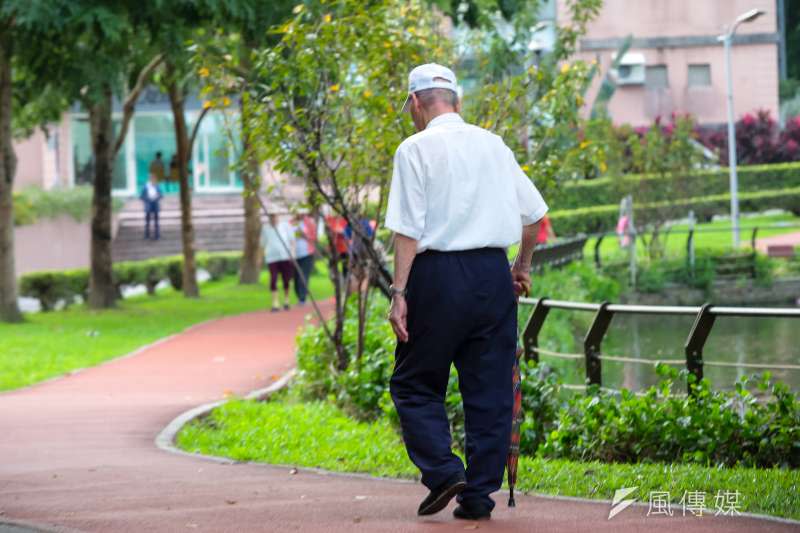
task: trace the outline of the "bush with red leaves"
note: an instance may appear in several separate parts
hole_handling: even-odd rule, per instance
[[[800,117],[796,117],[787,123],[783,131],[779,131],[778,125],[768,110],[759,110],[755,114],[749,113],[744,115],[736,124],[737,159],[739,164],[744,165],[763,164],[800,161]],[[728,144],[727,131],[724,127],[719,129],[704,129],[699,132],[699,139],[706,146],[716,151],[720,158],[720,163],[726,165],[728,161]]]

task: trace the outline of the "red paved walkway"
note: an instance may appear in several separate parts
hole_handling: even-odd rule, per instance
[[[74,375],[16,392],[0,394],[0,522],[18,520],[59,526],[65,530],[142,533],[194,531],[222,532],[293,531],[357,532],[364,531],[404,531],[441,532],[470,530],[563,532],[570,531],[797,531],[799,526],[744,518],[645,518],[645,508],[629,508],[608,522],[609,504],[521,497],[515,510],[499,505],[492,522],[476,524],[452,521],[449,509],[426,521],[415,516],[416,506],[426,492],[417,484],[302,472],[292,476],[287,468],[248,464],[227,465],[165,452],[154,447],[154,438],[176,415],[197,405],[222,398],[226,392],[241,394],[264,386],[293,365],[293,337],[303,315],[299,310],[276,315],[259,313],[216,321],[199,327],[136,354]]]
[[[760,238],[756,240],[756,249],[762,253],[767,253],[768,246],[778,246],[787,245],[795,247],[800,247],[800,231],[768,237]]]

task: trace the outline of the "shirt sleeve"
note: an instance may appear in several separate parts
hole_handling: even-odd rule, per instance
[[[424,178],[414,154],[407,145],[401,145],[395,153],[393,175],[389,195],[385,225],[390,230],[416,240],[421,238],[424,230],[426,211],[426,203]]]
[[[508,154],[509,164],[513,176],[522,223],[524,225],[530,225],[540,221],[548,211],[548,207],[540,193],[531,180],[520,167],[516,160],[512,151],[508,148]]]

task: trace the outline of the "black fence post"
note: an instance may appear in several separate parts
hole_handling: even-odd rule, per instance
[[[539,363],[539,355],[537,350],[538,346],[538,336],[549,312],[550,308],[545,305],[546,297],[539,298],[525,326],[523,334],[523,338],[524,356],[527,361],[532,360]]]
[[[601,259],[600,250],[601,244],[606,234],[601,234],[597,239],[594,249],[594,257],[596,269],[601,267]]]
[[[711,304],[705,303],[701,308],[696,317],[688,338],[685,345],[685,353],[687,370],[696,377],[698,383],[703,377],[703,363],[702,356],[704,346],[714,324],[715,316],[710,313]],[[687,380],[687,393],[694,395],[694,389]]]
[[[613,317],[613,313],[608,310],[609,302],[602,302],[597,312],[591,326],[584,339],[584,347],[586,370],[586,377],[589,384],[601,385],[602,378],[601,373],[601,362],[600,358],[602,341]]]
[[[756,249],[758,230],[759,232],[759,227],[757,226],[753,228],[753,229],[751,237],[751,247],[754,253],[755,253]]]

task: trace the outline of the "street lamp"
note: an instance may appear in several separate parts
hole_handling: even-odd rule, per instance
[[[724,42],[727,85],[728,140],[731,208],[731,215],[733,226],[733,244],[735,249],[739,247],[740,242],[737,161],[735,131],[731,56],[732,40],[738,26],[743,23],[751,22],[765,13],[761,9],[752,9],[740,15],[729,27],[726,33],[720,36],[718,40]]]

